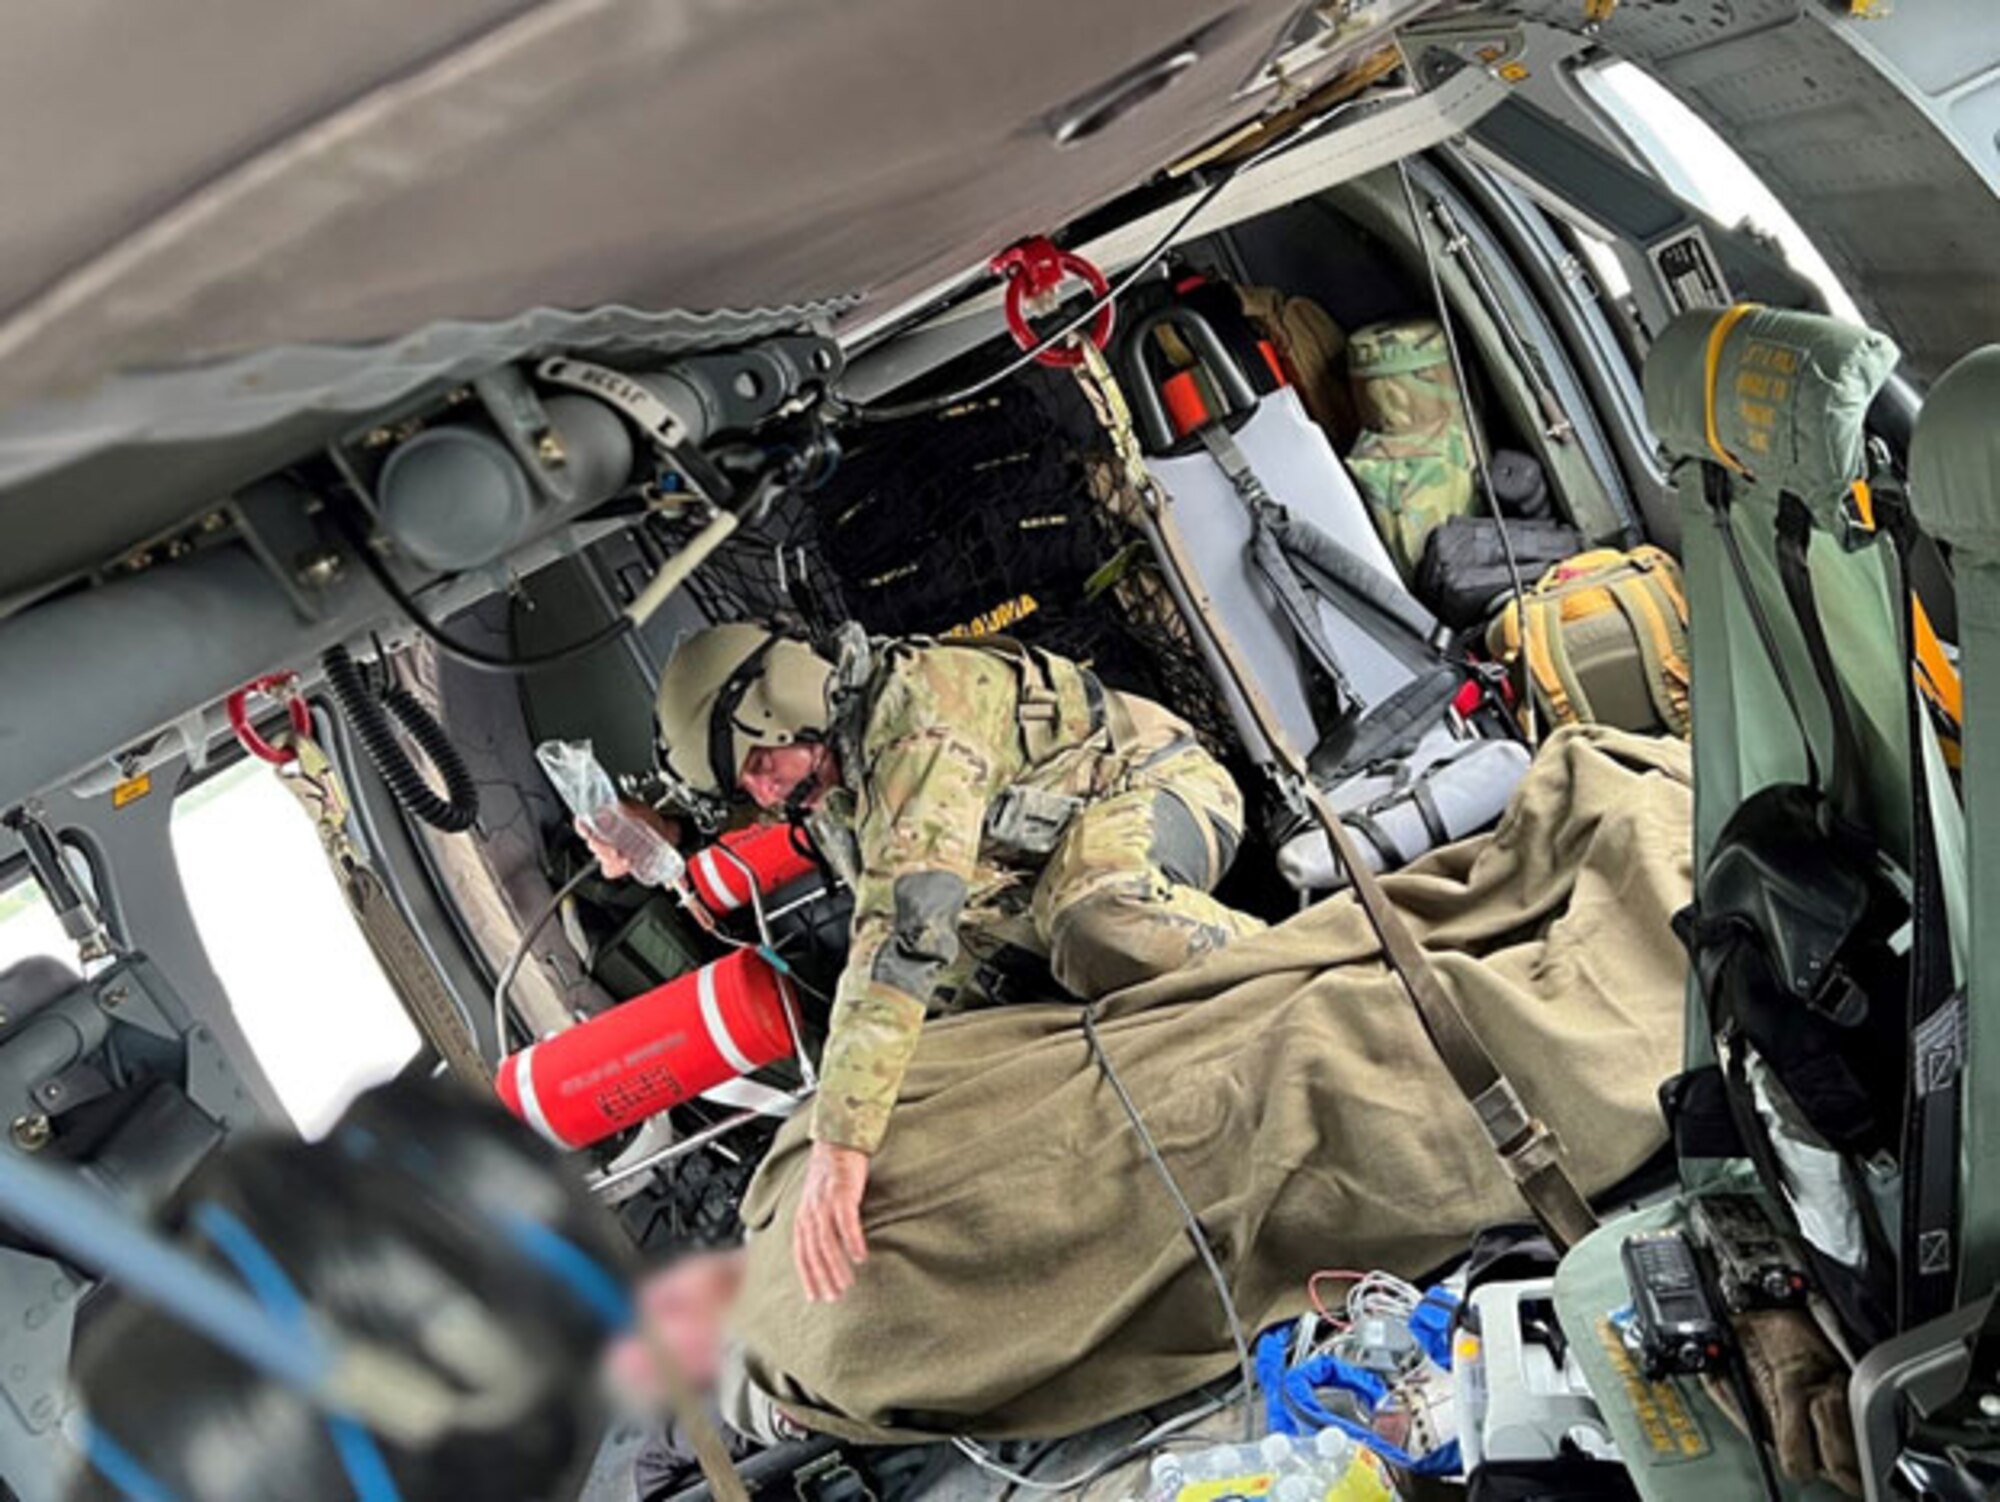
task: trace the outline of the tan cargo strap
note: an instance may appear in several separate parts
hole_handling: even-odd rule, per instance
[[[1086,668],[1079,669],[1090,710],[1093,731],[1100,728],[1107,731],[1112,750],[1123,750],[1137,742],[1138,731],[1130,708],[1123,696],[1115,691],[1108,691],[1094,672]]]
[[[1130,484],[1157,523],[1166,565],[1181,573],[1220,661],[1289,779],[1326,833],[1381,944],[1388,968],[1408,995],[1442,1063],[1475,1112],[1483,1130],[1529,1206],[1559,1247],[1572,1246],[1596,1227],[1595,1216],[1563,1166],[1559,1145],[1547,1127],[1532,1115],[1477,1036],[1416,939],[1392,905],[1335,810],[1309,776],[1301,753],[1289,744],[1283,728],[1218,615],[1207,606],[1176,528],[1145,465],[1126,403],[1107,362],[1088,341],[1080,341],[1083,359],[1077,370],[1079,384],[1112,443]]]
[[[279,773],[279,781],[294,795],[311,817],[348,906],[414,1026],[455,1077],[469,1086],[491,1091],[493,1074],[465,1019],[418,936],[394,902],[392,895],[346,832],[350,804],[338,774],[320,745],[310,737],[292,736],[291,745],[298,757]]]

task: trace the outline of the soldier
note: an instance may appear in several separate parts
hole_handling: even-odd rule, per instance
[[[1151,702],[1105,689],[1087,668],[1003,638],[867,642],[850,632],[837,666],[805,643],[738,623],[706,629],[682,641],[661,677],[657,715],[663,769],[692,793],[717,798],[739,791],[764,810],[806,820],[820,850],[854,889],[850,954],[837,991],[812,1121],[814,1146],[794,1229],[794,1256],[809,1299],[835,1300],[867,1253],[859,1213],[871,1155],[881,1142],[923,1019],[933,1011],[1004,999],[1039,965],[1073,996],[1087,1000],[1177,968],[1262,926],[1209,895],[1233,857],[1243,826],[1243,800],[1230,777],[1181,720]],[[615,853],[592,842],[608,874],[624,874]]]

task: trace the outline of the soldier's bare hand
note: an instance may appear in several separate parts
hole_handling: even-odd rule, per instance
[[[853,1285],[855,1270],[868,1256],[861,1224],[860,1209],[869,1174],[869,1156],[856,1149],[822,1141],[812,1146],[793,1230],[793,1257],[808,1300],[814,1302],[834,1302]]]
[[[595,858],[604,877],[610,880],[622,879],[631,873],[631,865],[613,846],[597,837],[580,817],[574,821],[575,831],[588,847]]]
[[[608,842],[598,837],[582,819],[574,820],[575,831],[590,849],[606,879],[615,880],[630,876],[632,869],[630,861]],[[653,828],[676,846],[680,844],[682,831],[679,822],[644,804],[622,799],[619,806],[632,818]]]

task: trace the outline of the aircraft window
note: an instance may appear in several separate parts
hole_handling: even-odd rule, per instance
[[[420,1040],[345,905],[310,822],[268,767],[246,759],[182,792],[172,809],[171,834],[176,861],[202,943],[251,1047],[296,1126],[308,1139],[324,1134],[354,1095],[396,1074],[415,1054]]]
[[[1653,77],[1629,62],[1613,60],[1580,70],[1577,76],[1590,98],[1611,116],[1635,149],[1674,192],[1724,224],[1736,225],[1745,220],[1777,241],[1790,265],[1823,292],[1834,315],[1858,323],[1863,321],[1855,303],[1818,250],[1759,176],[1714,129]]]
[[[30,957],[49,957],[76,966],[76,947],[63,930],[50,905],[22,861],[10,869],[0,867],[0,971]]]

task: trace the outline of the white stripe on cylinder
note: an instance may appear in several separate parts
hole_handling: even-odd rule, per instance
[[[696,858],[712,906],[722,912],[734,911],[742,905],[744,898],[736,893],[728,882],[714,846],[703,848]]]
[[[715,965],[711,964],[698,971],[698,995],[700,1011],[712,1042],[723,1057],[738,1074],[749,1074],[757,1067],[742,1051],[730,1033],[721,1012],[714,979]]]
[[[538,1044],[532,1044],[514,1057],[515,1082],[525,1118],[538,1133],[554,1145],[567,1149],[575,1148],[578,1144],[571,1143],[556,1132],[547,1119],[537,1095],[533,1071]]]

